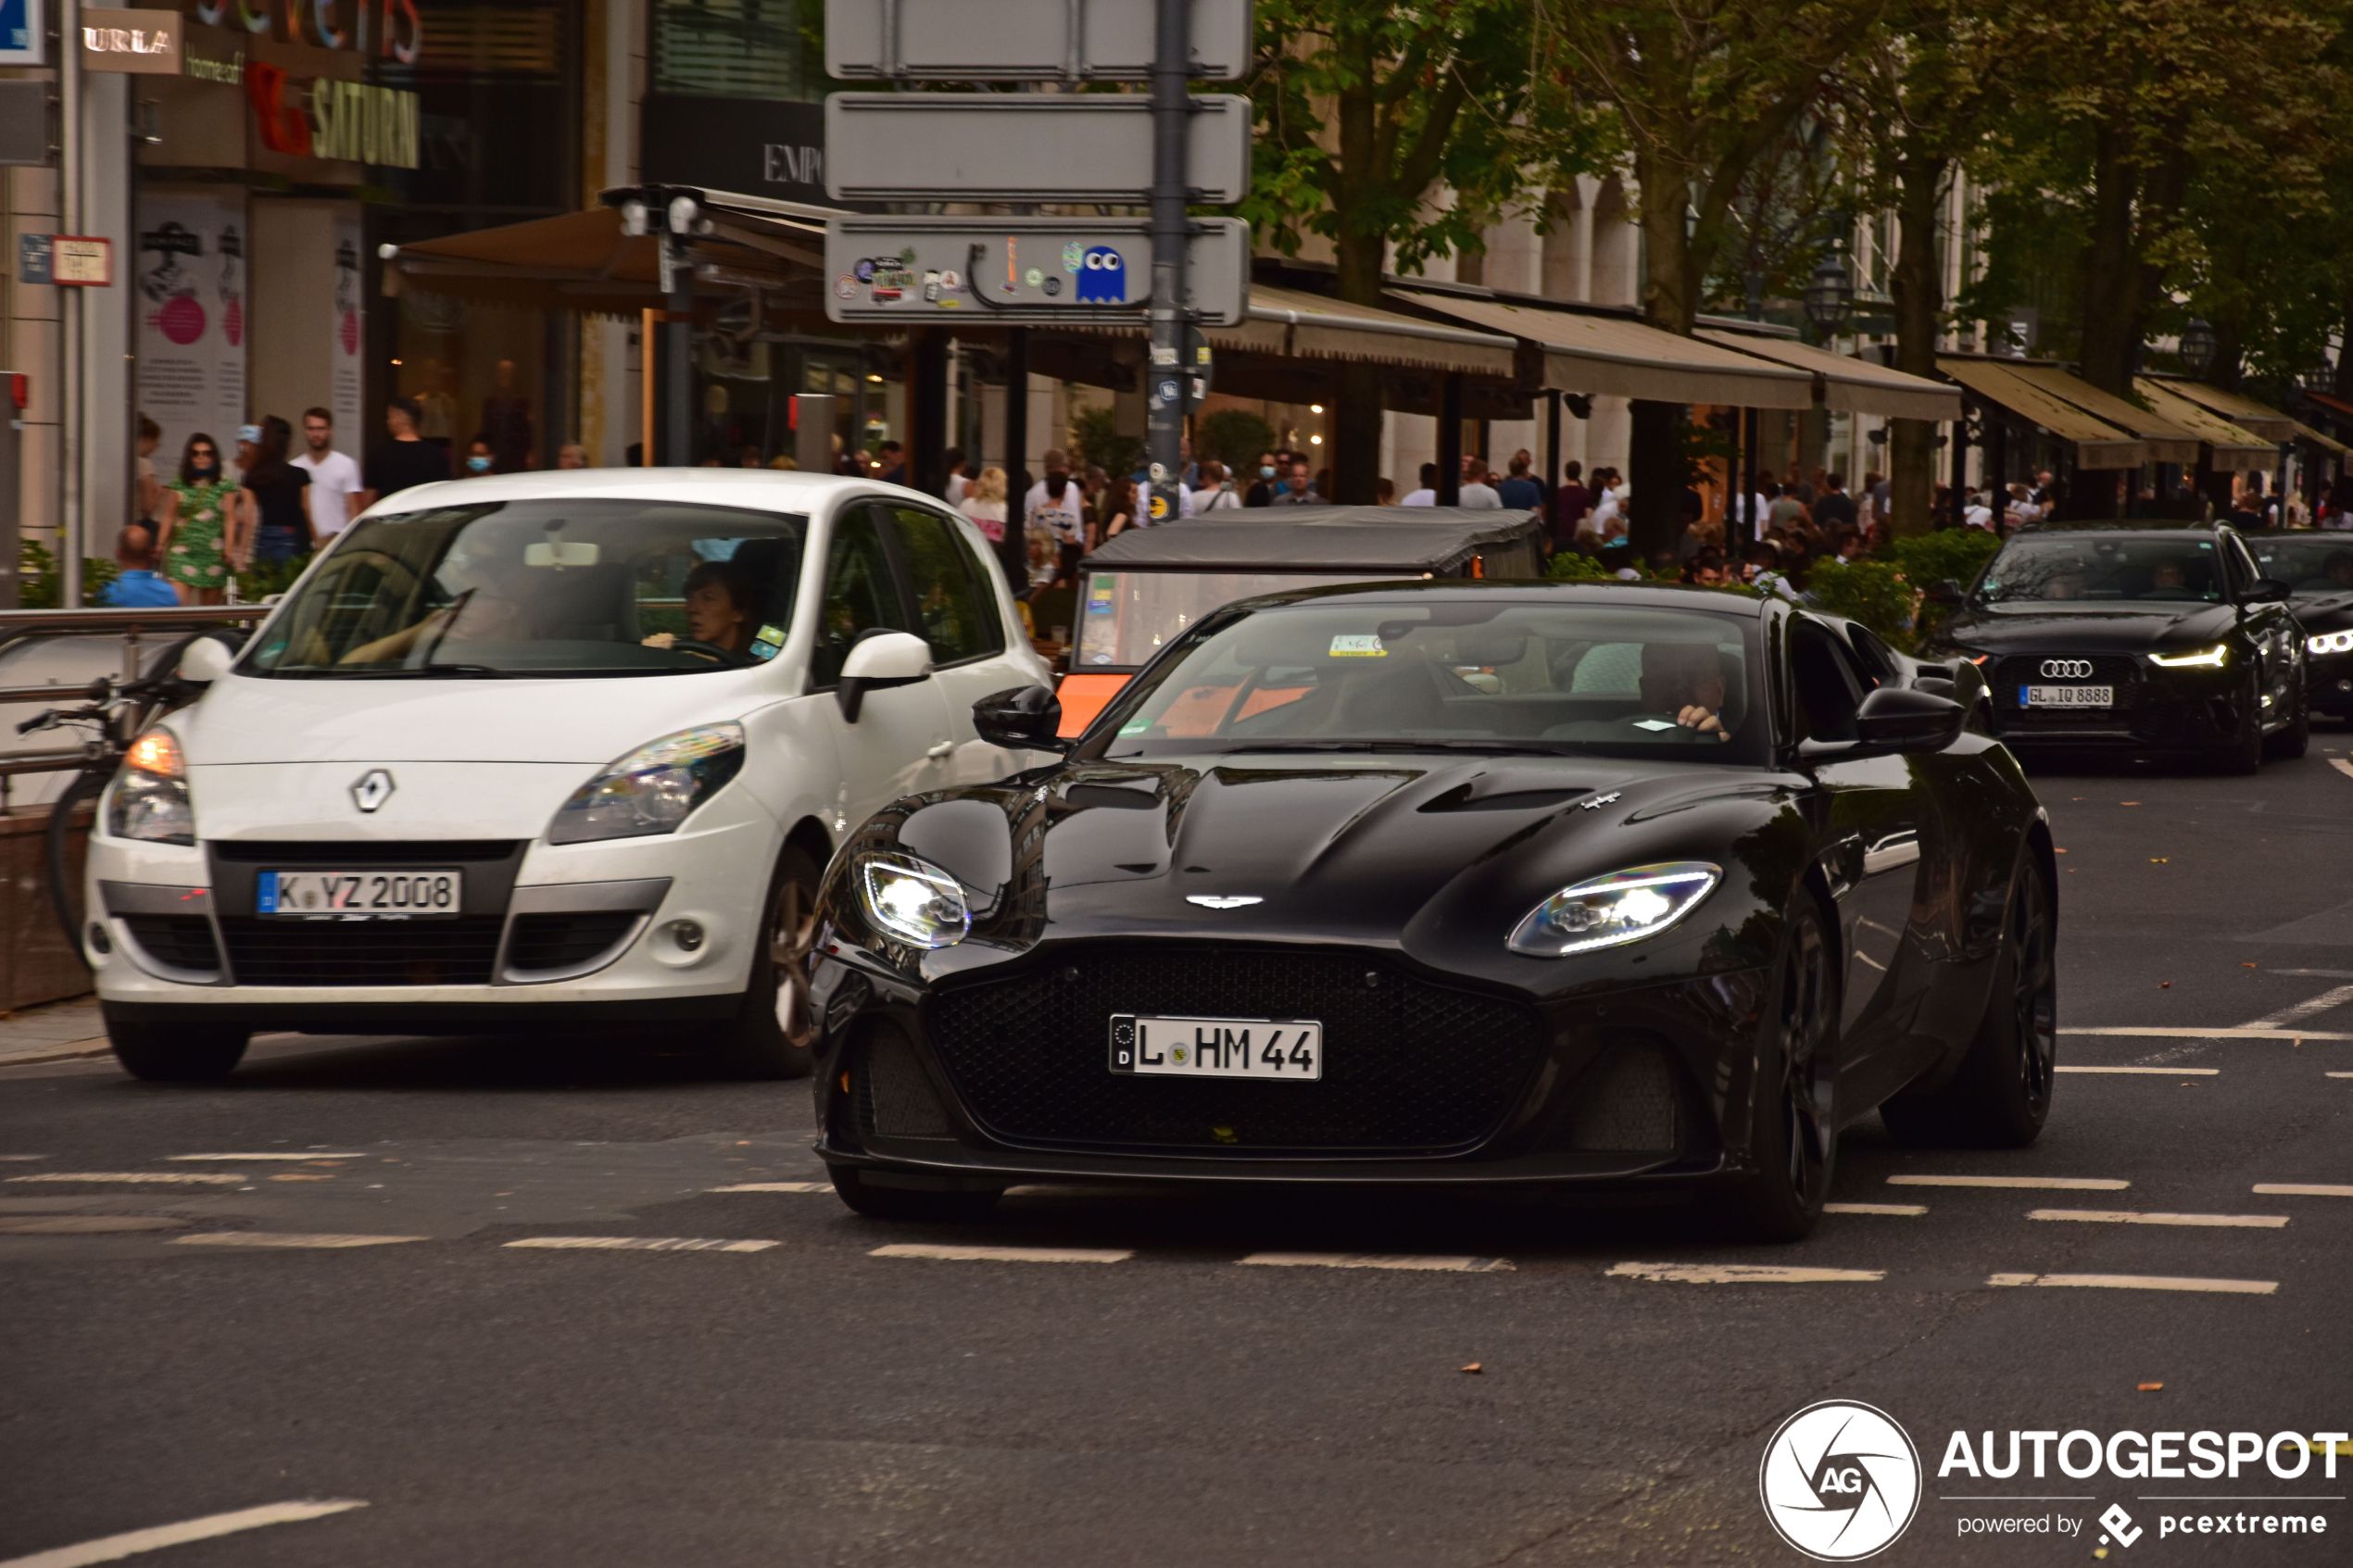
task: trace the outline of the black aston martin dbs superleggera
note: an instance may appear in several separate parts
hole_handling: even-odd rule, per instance
[[[1840,1128],[1879,1109],[1903,1137],[2021,1146],[2038,1135],[2054,1084],[2056,899],[2047,821],[2010,755],[1966,722],[1980,698],[1973,669],[1919,664],[1789,605],[1707,591],[1614,584],[1419,583],[1299,592],[1227,606],[1168,646],[1076,740],[1058,740],[1051,693],[1010,691],[976,706],[982,734],[1008,746],[1064,752],[1051,767],[896,802],[845,843],[824,881],[812,988],[824,1022],[817,1089],[822,1156],[851,1208],[900,1219],[978,1216],[1008,1184],[1048,1179],[1708,1188],[1750,1236],[1800,1236],[1824,1200]]]

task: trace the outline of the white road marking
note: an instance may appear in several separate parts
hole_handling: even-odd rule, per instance
[[[157,1216],[106,1215],[48,1215],[0,1216],[0,1235],[90,1235],[186,1229],[192,1221]]]
[[[2308,1000],[2251,1022],[2248,1028],[2279,1028],[2353,1002],[2353,985],[2345,985],[2332,989]]]
[[[719,1186],[706,1190],[714,1193],[749,1193],[753,1192],[810,1193],[831,1192],[835,1189],[830,1182],[800,1182],[746,1183]]]
[[[894,1244],[874,1249],[869,1256],[950,1261],[994,1261],[1114,1263],[1133,1258],[1133,1250],[1004,1247],[978,1245]]]
[[[1822,1207],[1825,1213],[1914,1217],[1924,1215],[1929,1211],[1926,1205],[1864,1203],[1825,1203]]]
[[[2330,1072],[2323,1073],[2326,1077],[2337,1079],[2353,1078],[2353,1073],[2344,1072]]]
[[[0,1568],[83,1568],[185,1543],[221,1537],[268,1525],[308,1520],[369,1506],[363,1499],[337,1499],[280,1503],[242,1510],[104,1537],[0,1562]]]
[[[430,1240],[431,1236],[359,1234],[241,1232],[212,1232],[173,1237],[170,1244],[263,1248],[338,1249]]]
[[[196,1153],[168,1157],[175,1162],[208,1161],[231,1162],[252,1161],[296,1161],[315,1160],[359,1160],[367,1158],[363,1153],[309,1153],[271,1152],[268,1153]]]
[[[1990,1276],[1988,1285],[2001,1286],[2022,1286],[2172,1291],[2204,1293],[2269,1295],[2277,1291],[2277,1282],[2254,1280],[2113,1274],[1996,1274]]]
[[[522,1238],[503,1244],[510,1248],[753,1252],[761,1251],[780,1245],[778,1241],[764,1239],[732,1240],[722,1238],[582,1236],[558,1236]]]
[[[2130,1181],[2112,1179],[1985,1175],[1900,1174],[1887,1177],[1888,1185],[1981,1188],[2076,1190],[2122,1190],[2130,1187]]]
[[[51,1157],[44,1154],[22,1153],[0,1154],[0,1161],[18,1162],[29,1162],[46,1159]]]
[[[2302,1184],[2257,1184],[2251,1188],[2255,1194],[2265,1196],[2299,1196],[2353,1198],[2353,1185]]]
[[[2063,1065],[2057,1068],[2057,1072],[2067,1073],[2120,1074],[2173,1076],[2210,1076],[2219,1074],[2220,1070],[2212,1068],[2174,1068],[2142,1066],[2072,1066]]]
[[[1516,1265],[1507,1259],[1461,1256],[1373,1255],[1322,1253],[1259,1252],[1239,1260],[1242,1265],[1474,1273],[1516,1271]]]
[[[102,1173],[44,1173],[4,1178],[9,1183],[174,1185],[238,1185],[247,1178],[241,1174],[185,1173],[138,1173],[106,1172]]]
[[[2342,759],[2330,759],[2331,766],[2348,776],[2353,778],[2353,764]]]
[[[2034,1221],[2076,1222],[2152,1225],[2258,1228],[2281,1228],[2288,1223],[2286,1216],[2206,1214],[2144,1211],[2116,1211],[2064,1210],[2031,1210],[2026,1217]]]
[[[1710,1284],[1775,1283],[1780,1284],[1876,1282],[1885,1279],[1885,1271],[1793,1266],[1737,1264],[1690,1264],[1624,1262],[1606,1270],[1605,1277],[1630,1278],[1667,1283]]]
[[[2204,1038],[2225,1039],[2230,1038],[2344,1041],[2353,1040],[2353,1034],[2258,1027],[2121,1027],[2070,1028],[2057,1031],[2060,1035],[2141,1037]]]

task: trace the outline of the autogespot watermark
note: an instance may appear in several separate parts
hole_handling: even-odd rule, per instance
[[[2100,1559],[2146,1540],[2186,1536],[2325,1537],[2330,1531],[2330,1509],[2347,1497],[2314,1485],[2337,1480],[2339,1457],[2353,1456],[2353,1436],[2344,1432],[2094,1431],[2077,1430],[1952,1431],[1933,1477],[1941,1489],[1933,1497],[1957,1537],[2095,1537]],[[1758,1476],[1767,1518],[1785,1542],[1810,1559],[1842,1563],[1873,1556],[1896,1541],[1913,1523],[1925,1499],[1925,1467],[1905,1429],[1884,1411],[1859,1402],[1833,1400],[1809,1406],[1788,1418],[1767,1443]],[[2123,1500],[2053,1488],[2053,1483],[2102,1481],[2215,1483],[2212,1492],[2138,1490]],[[2296,1491],[2247,1492],[2235,1489],[2265,1483],[2302,1483]],[[2000,1482],[2019,1489],[1986,1489]]]

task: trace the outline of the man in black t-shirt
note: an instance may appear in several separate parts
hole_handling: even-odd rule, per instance
[[[1825,493],[1812,502],[1812,515],[1817,525],[1826,530],[1843,524],[1851,527],[1858,524],[1859,519],[1857,509],[1853,500],[1843,493],[1844,480],[1843,472],[1827,475]]]
[[[362,511],[378,500],[415,485],[449,479],[447,459],[441,446],[422,440],[417,433],[418,407],[410,398],[396,396],[387,403],[385,420],[390,439],[378,445],[368,456],[363,476],[365,486],[358,503]]]

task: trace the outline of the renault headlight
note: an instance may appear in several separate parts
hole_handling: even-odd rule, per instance
[[[2311,634],[2308,638],[2307,646],[2309,654],[2322,655],[2353,652],[2353,630]]]
[[[2208,647],[2177,654],[2150,654],[2150,658],[2156,664],[2170,668],[2221,668],[2227,659],[2227,645],[2218,644]]]
[[[158,728],[144,733],[129,749],[107,807],[107,831],[116,837],[186,846],[195,844],[195,833],[182,753],[170,731]]]
[[[1721,879],[1721,868],[1711,863],[1680,862],[1633,868],[1579,883],[1555,894],[1531,910],[1512,933],[1508,945],[1513,951],[1538,957],[1565,956],[1645,939],[1669,929],[1701,903]]]
[[[682,731],[649,743],[615,760],[577,790],[559,809],[548,829],[548,842],[558,845],[673,833],[698,807],[741,771],[745,754],[745,734],[739,723],[723,722]]]
[[[867,915],[883,931],[909,945],[928,948],[945,947],[962,941],[970,930],[970,914],[959,880],[939,869],[912,856],[876,854],[863,858],[855,872],[859,894]]]

